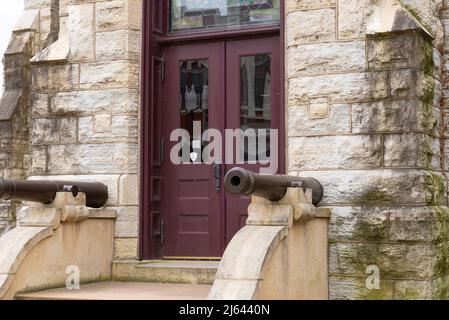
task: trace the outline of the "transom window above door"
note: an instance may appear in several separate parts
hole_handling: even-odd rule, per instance
[[[215,29],[233,29],[246,26],[273,25],[279,25],[280,21],[280,0],[170,0],[170,32],[176,32]]]

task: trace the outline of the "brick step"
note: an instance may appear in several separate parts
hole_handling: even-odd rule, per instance
[[[190,284],[204,284],[209,285],[213,284],[217,271],[219,261],[141,261],[115,261],[113,264],[113,281],[141,282]]]
[[[48,290],[32,293],[20,294],[16,296],[16,300],[203,300],[207,299],[208,294],[211,289],[210,285],[173,284],[144,283],[127,282],[104,282],[91,284],[81,286],[80,290],[69,290],[64,288]]]

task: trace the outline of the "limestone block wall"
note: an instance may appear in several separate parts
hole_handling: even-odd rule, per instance
[[[448,299],[449,273],[449,211],[447,207],[447,155],[441,69],[443,64],[442,49],[445,32],[439,16],[444,4],[440,1],[338,0],[316,1],[286,0],[286,68],[288,143],[288,168],[290,173],[315,177],[325,185],[325,196],[321,205],[332,208],[329,261],[330,299]],[[375,284],[369,276],[376,276],[372,270],[379,271],[379,287],[365,284]]]
[[[110,196],[108,206],[119,210],[115,231],[115,258],[132,258],[137,256],[138,208],[138,116],[140,100],[139,88],[141,0],[117,0],[103,1],[81,0],[60,0],[59,5],[59,20],[60,30],[58,40],[48,51],[41,54],[32,64],[31,149],[31,164],[29,179],[64,179],[102,182],[108,185]],[[27,8],[39,5],[42,0],[26,0]],[[46,26],[51,26],[51,19],[40,22]],[[50,8],[47,3],[45,13]]]
[[[30,133],[29,126],[29,111],[31,87],[31,75],[30,60],[41,46],[40,10],[36,9],[24,11],[14,28],[10,42],[3,58],[4,63],[5,91],[0,98],[0,177],[8,179],[22,179],[26,178],[29,168],[30,159],[29,154],[29,137]],[[17,203],[8,201],[0,201],[0,236],[7,231],[15,226]]]

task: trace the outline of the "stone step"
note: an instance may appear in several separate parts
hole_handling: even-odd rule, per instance
[[[166,260],[144,261],[134,261],[115,261],[113,264],[113,281],[120,281],[146,282],[161,283],[196,284],[205,284],[209,285],[213,284],[217,272],[219,261],[172,261]]]
[[[103,282],[91,284],[81,286],[80,290],[70,290],[63,288],[59,289],[55,289],[31,293],[20,294],[16,296],[16,300],[206,300],[211,289],[210,285],[173,284],[144,283],[126,282]]]

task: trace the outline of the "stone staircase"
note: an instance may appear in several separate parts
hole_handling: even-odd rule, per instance
[[[16,300],[206,300],[216,275],[219,261],[142,261],[128,260],[130,261],[114,261],[113,266],[113,281],[82,285],[80,290],[69,290],[65,288],[26,293],[16,295]]]

